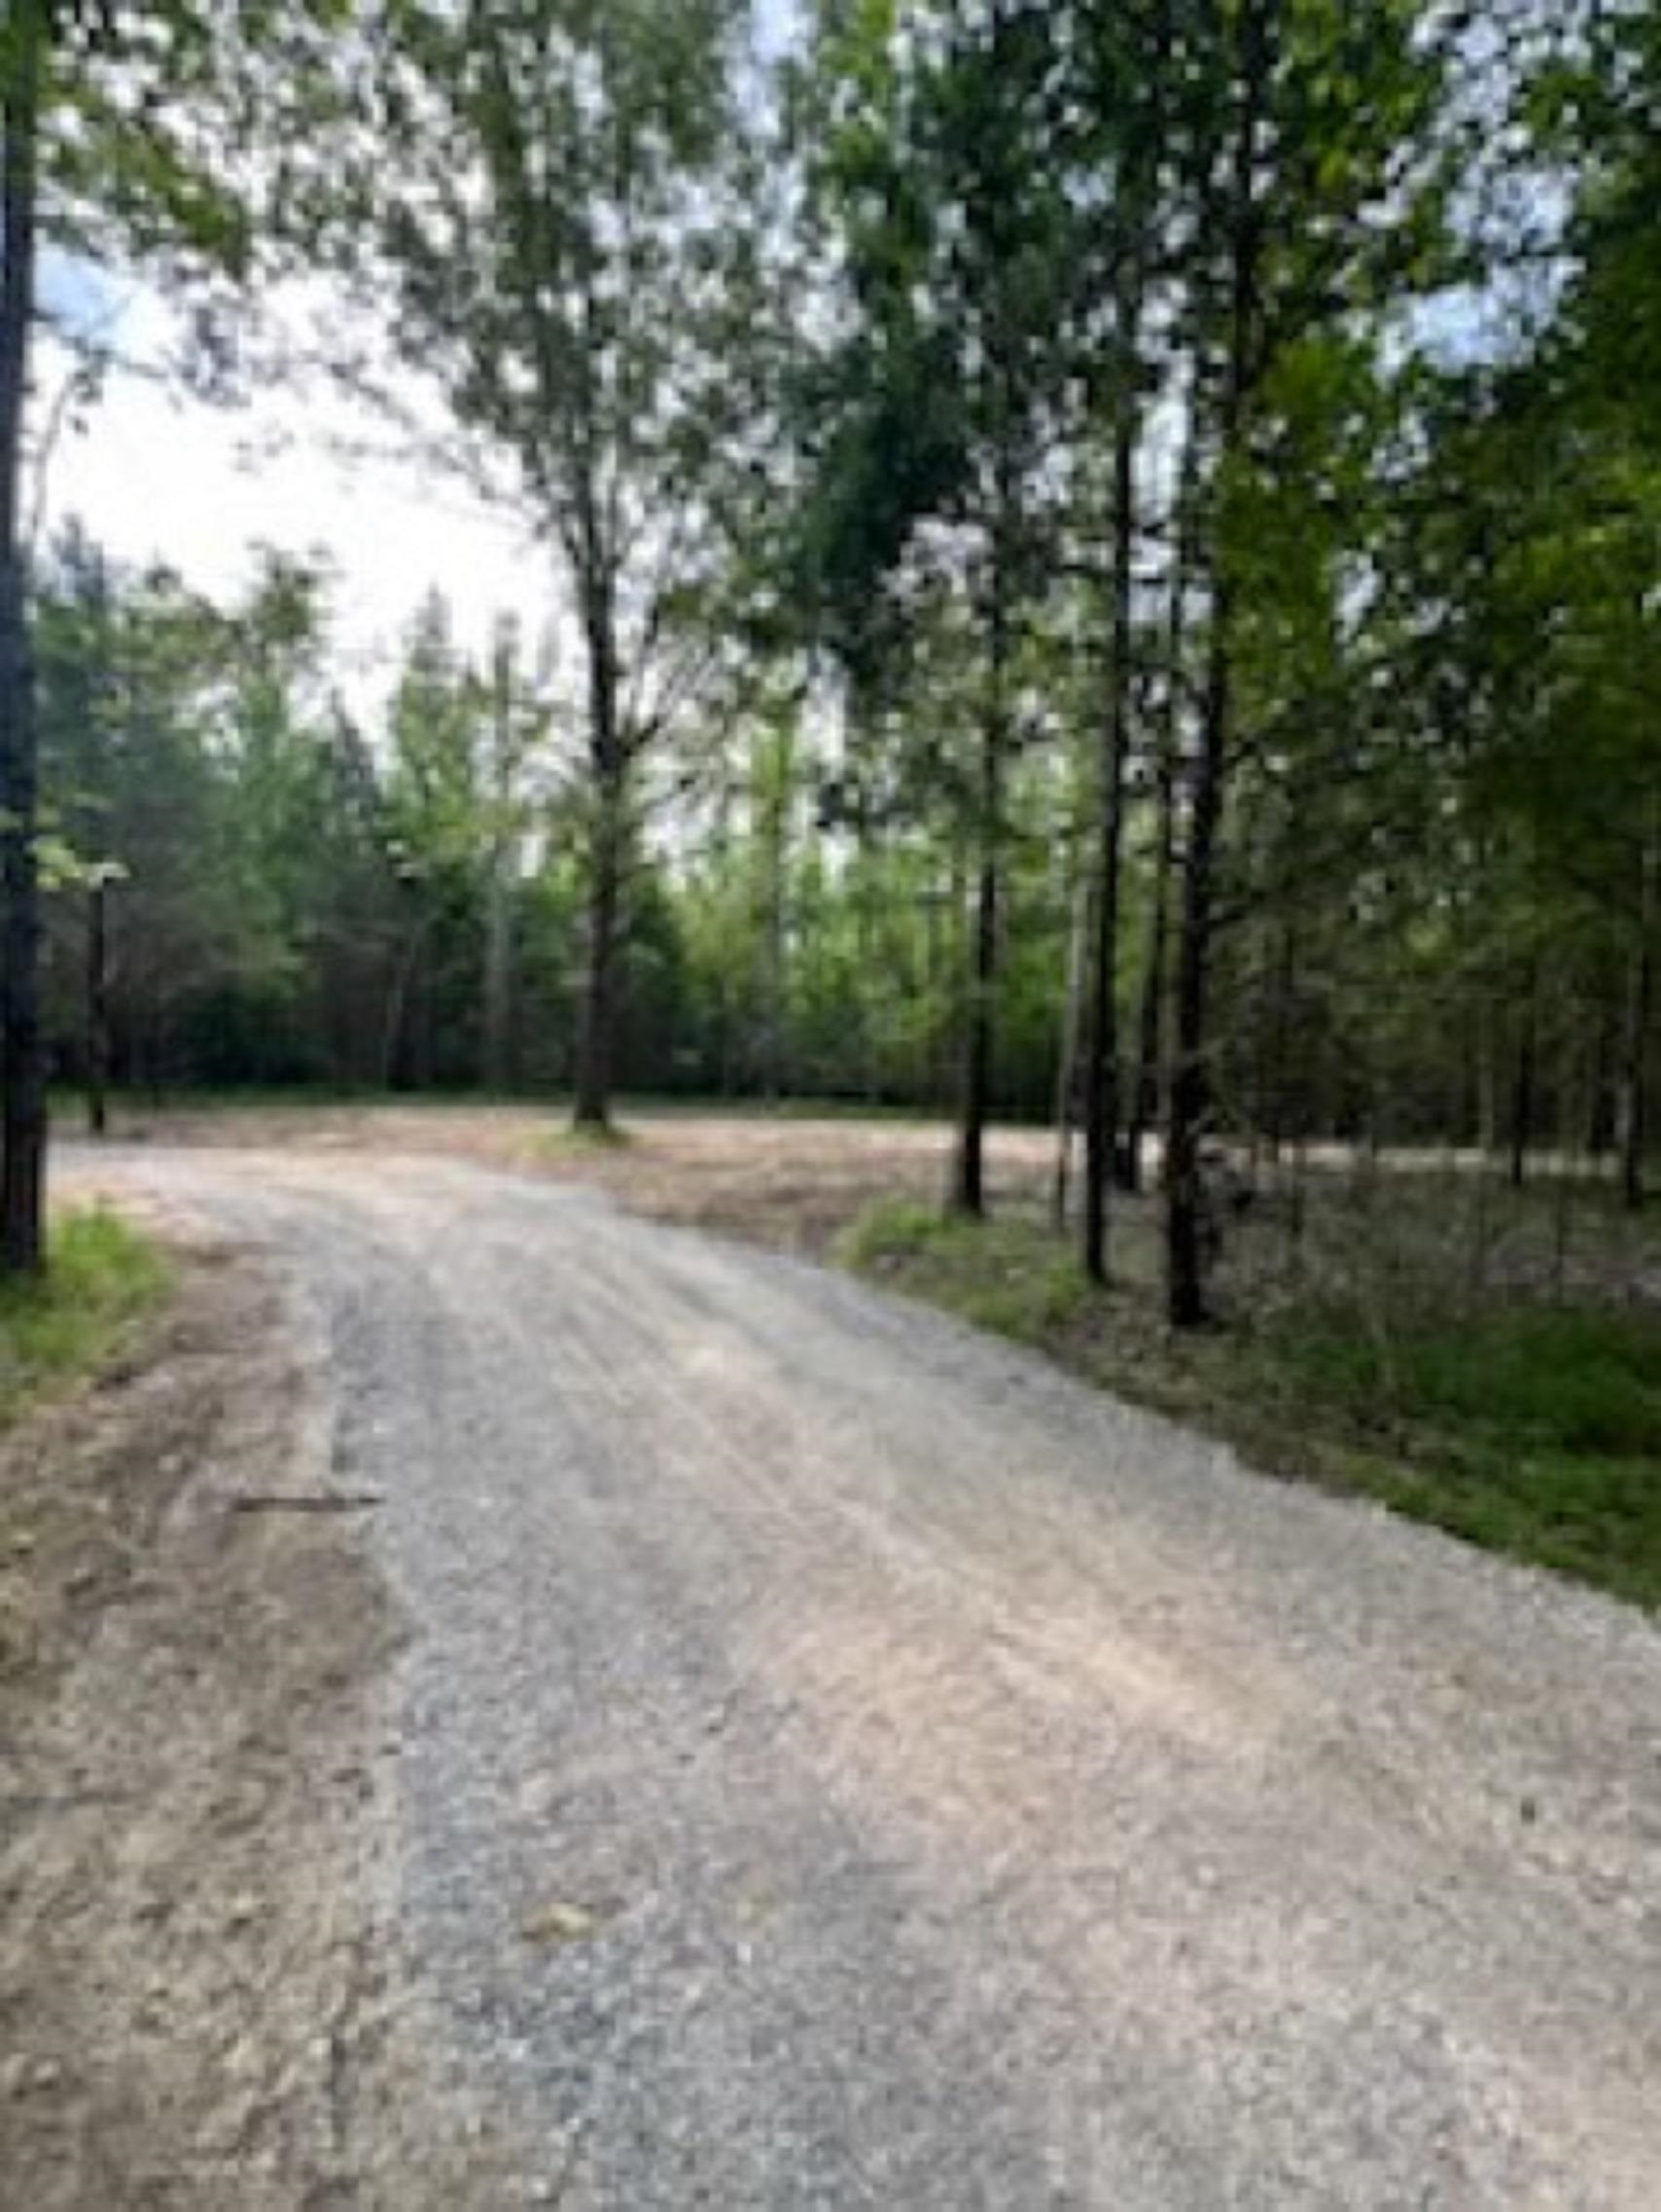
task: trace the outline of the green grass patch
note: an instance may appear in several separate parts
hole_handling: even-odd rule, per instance
[[[119,1352],[135,1324],[160,1302],[170,1282],[166,1263],[152,1245],[109,1211],[98,1209],[59,1215],[53,1224],[48,1272],[36,1282],[0,1283],[0,1424],[12,1422],[27,1404],[97,1370]]]
[[[953,1217],[909,1202],[884,1202],[866,1211],[841,1239],[836,1256],[857,1271],[897,1279],[904,1289],[948,1309],[974,1324],[1023,1343],[1053,1349],[1057,1337],[1077,1325],[1089,1310],[1090,1291],[1069,1253],[1053,1240],[1024,1224]]]
[[[1164,1328],[1148,1285],[1100,1293],[1084,1283],[1072,1252],[1035,1222],[962,1223],[913,1205],[880,1204],[862,1216],[837,1246],[844,1264],[1046,1353],[1092,1382],[1229,1439],[1263,1469],[1371,1496],[1485,1548],[1567,1573],[1648,1607],[1661,1607],[1661,1315],[1615,1305],[1558,1308],[1515,1302],[1442,1313],[1423,1303],[1405,1315],[1364,1305],[1290,1303],[1265,1323],[1179,1338]]]

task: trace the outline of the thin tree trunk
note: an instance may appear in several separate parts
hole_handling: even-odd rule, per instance
[[[1166,1301],[1173,1328],[1197,1329],[1211,1317],[1204,1285],[1208,1253],[1200,1146],[1210,1115],[1208,1003],[1217,893],[1217,851],[1223,814],[1234,675],[1230,622],[1234,609],[1234,582],[1217,537],[1219,517],[1212,512],[1212,599],[1208,654],[1184,869],[1184,932],[1177,962],[1177,1050],[1170,1087],[1170,1132],[1166,1169]],[[1217,457],[1223,468],[1239,446],[1252,376],[1258,265],[1256,171],[1269,53],[1263,0],[1245,0],[1238,22],[1242,112],[1234,142],[1230,218],[1230,332],[1217,416]]]
[[[411,981],[433,919],[429,914],[418,918],[400,954],[388,990],[383,1011],[381,1039],[380,1081],[382,1090],[390,1092],[396,1085]]]
[[[1491,998],[1485,994],[1479,1009],[1476,1042],[1477,1064],[1477,1147],[1486,1160],[1498,1147],[1499,1120],[1498,1099],[1499,1095],[1498,1057],[1495,1009]]]
[[[574,1117],[577,1127],[602,1132],[610,1125],[615,1024],[615,963],[620,882],[619,821],[622,798],[618,783],[608,778],[595,791],[596,819],[591,837],[586,960]]]
[[[993,1044],[993,1003],[999,930],[1001,815],[1004,757],[1007,743],[1005,688],[1007,649],[1007,619],[1001,556],[995,552],[988,698],[981,736],[978,841],[979,847],[972,974],[965,1021],[959,1124],[951,1202],[954,1211],[976,1219],[985,1213],[984,1141],[990,1101]]]
[[[591,803],[586,963],[578,1059],[574,1119],[577,1128],[604,1132],[610,1125],[616,1017],[615,973],[624,832],[625,762],[618,722],[615,635],[611,595],[597,550],[590,561],[585,630],[589,675]]]
[[[1174,1328],[1198,1328],[1209,1318],[1206,1280],[1206,1211],[1200,1149],[1210,1111],[1208,1000],[1215,921],[1215,877],[1224,797],[1232,700],[1231,640],[1233,583],[1217,540],[1214,513],[1210,640],[1183,883],[1183,927],[1177,979],[1177,1035],[1169,1118],[1166,1228],[1168,1315]],[[1219,466],[1226,464],[1240,441],[1251,372],[1259,242],[1255,184],[1262,97],[1269,61],[1263,11],[1257,0],[1248,0],[1239,28],[1242,102],[1233,160],[1229,340],[1218,419]]]
[[[41,932],[38,869],[38,740],[19,510],[36,243],[39,85],[48,19],[43,0],[13,0],[0,48],[6,77],[0,92],[0,892],[4,898],[0,996],[0,1272],[31,1275],[42,1267],[47,1120],[39,975]]]
[[[483,1077],[486,1089],[499,1094],[509,1089],[511,1078],[509,1042],[512,1017],[513,938],[513,904],[506,853],[498,849],[492,853],[487,895],[483,1036]]]
[[[997,961],[999,876],[995,823],[1001,793],[1003,734],[992,717],[983,737],[981,848],[977,874],[972,963],[965,1024],[958,1138],[952,1199],[953,1210],[975,1218],[984,1214],[984,1141],[991,1083],[992,1052],[992,1001]]]
[[[1661,840],[1652,825],[1655,808],[1651,803],[1652,826],[1643,854],[1638,933],[1629,964],[1622,1050],[1620,1132],[1621,1184],[1624,1205],[1635,1212],[1643,1207],[1645,1152],[1647,1133],[1646,1060],[1654,983],[1654,945],[1657,918],[1658,877],[1661,873]]]
[[[1081,1023],[1084,954],[1090,928],[1088,887],[1081,884],[1072,905],[1066,1002],[1058,1066],[1055,1115],[1057,1144],[1052,1195],[1052,1221],[1057,1234],[1065,1233],[1068,1220],[1075,1126],[1075,1108]]]
[[[1512,1087],[1508,1178],[1512,1190],[1521,1192],[1526,1184],[1528,1154],[1533,1133],[1537,1070],[1538,975],[1537,959],[1530,959],[1523,997],[1523,1026],[1518,1041]]]
[[[1192,517],[1199,448],[1191,427],[1185,439],[1177,496],[1177,553],[1166,624],[1167,676],[1159,739],[1155,870],[1149,948],[1139,1019],[1139,1066],[1127,1144],[1127,1187],[1134,1192],[1144,1187],[1146,1136],[1162,1125],[1166,1106],[1165,1060],[1172,889],[1176,853],[1176,804],[1178,765],[1182,733],[1182,669],[1193,561]]]
[[[86,1039],[88,1129],[94,1137],[106,1135],[108,1119],[107,1100],[111,1058],[109,992],[109,883],[101,874],[93,879],[88,892],[87,960],[87,1031]]]
[[[1176,1034],[1167,1155],[1167,1282],[1169,1319],[1176,1328],[1194,1328],[1209,1318],[1206,1285],[1206,1210],[1201,1168],[1201,1145],[1210,1111],[1210,1083],[1206,1060],[1216,858],[1223,796],[1230,690],[1227,636],[1228,591],[1219,579],[1211,613],[1213,634],[1183,879],[1183,921],[1177,976]]]
[[[1109,709],[1102,749],[1088,1044],[1085,1073],[1085,1159],[1081,1246],[1085,1274],[1094,1282],[1108,1281],[1109,1198],[1117,1132],[1119,1097],[1117,999],[1117,954],[1123,842],[1125,770],[1129,744],[1131,648],[1137,416],[1127,390],[1121,397],[1114,440],[1113,494],[1113,579]],[[1121,301],[1121,338],[1129,359],[1135,355],[1136,314]]]
[[[765,1089],[769,1105],[778,1106],[785,1089],[785,1027],[788,885],[791,857],[792,805],[795,789],[794,752],[784,738],[779,751],[768,759],[764,844],[766,874],[764,924]]]
[[[1163,1106],[1163,1060],[1174,839],[1174,764],[1169,753],[1159,763],[1155,870],[1148,955],[1139,1014],[1138,1069],[1126,1140],[1126,1188],[1133,1194],[1142,1191],[1146,1180],[1147,1134],[1160,1124]]]

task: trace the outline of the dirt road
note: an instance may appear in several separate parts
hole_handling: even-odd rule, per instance
[[[327,1481],[381,1499],[363,1525],[406,1623],[383,1799],[401,1938],[442,2064],[524,2152],[474,2193],[478,2205],[988,2208],[1643,2208],[1661,2200],[1661,1640],[1643,1618],[1364,1510],[1246,1475],[1220,1451],[1086,1393],[1014,1352],[802,1264],[625,1218],[602,1196],[442,1161],[152,1152],[120,1156],[101,1176],[265,1251],[293,1281],[328,1352]],[[349,2140],[336,2204],[425,2204],[421,2174],[353,2182]]]

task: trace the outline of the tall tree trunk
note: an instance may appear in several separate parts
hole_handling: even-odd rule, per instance
[[[1620,1113],[1621,1185],[1625,1206],[1636,1212],[1644,1203],[1644,1171],[1647,1135],[1646,1060],[1654,989],[1654,968],[1659,879],[1661,875],[1661,836],[1654,825],[1656,807],[1651,803],[1651,825],[1641,860],[1642,874],[1637,937],[1630,956],[1623,1029]]]
[[[0,1272],[32,1275],[43,1265],[46,1101],[39,973],[41,934],[37,849],[38,781],[36,710],[19,510],[36,243],[39,86],[48,20],[44,0],[13,0],[0,47],[5,81],[0,88],[0,894],[5,898],[0,989]]]
[[[1175,1328],[1198,1328],[1208,1319],[1206,1205],[1200,1149],[1210,1111],[1208,1001],[1215,921],[1215,880],[1223,808],[1232,702],[1231,623],[1233,584],[1219,530],[1213,491],[1210,635],[1183,878],[1183,922],[1177,979],[1176,1038],[1168,1132],[1166,1242],[1168,1316]],[[1260,240],[1255,187],[1262,104],[1270,58],[1262,0],[1245,0],[1238,30],[1242,99],[1232,163],[1228,343],[1218,411],[1218,466],[1224,469],[1240,443],[1254,365],[1252,360]]]
[[[591,833],[586,956],[574,1116],[578,1128],[604,1132],[610,1125],[616,1012],[615,994],[616,944],[620,901],[622,785],[620,775],[611,771],[597,782],[594,796],[595,818]]]
[[[602,1132],[610,1127],[616,1014],[615,977],[624,839],[625,757],[619,725],[614,613],[608,577],[600,570],[597,556],[588,576],[585,632],[589,677],[591,814],[586,960],[577,1072],[574,1120],[577,1128]]]
[[[512,992],[513,902],[506,854],[498,849],[491,854],[487,888],[482,1071],[485,1087],[492,1092],[504,1093],[511,1083],[510,1047]]]
[[[988,695],[981,735],[977,875],[972,970],[965,1016],[958,1138],[951,1198],[952,1210],[976,1219],[985,1213],[984,1141],[990,1100],[993,1043],[993,1006],[999,929],[1002,790],[1007,735],[1005,694],[1007,653],[1007,622],[1002,554],[994,553]]]
[[[1085,1075],[1085,1163],[1081,1233],[1084,1272],[1093,1282],[1105,1283],[1108,1278],[1108,1210],[1119,1106],[1117,994],[1117,953],[1122,861],[1125,775],[1129,737],[1137,414],[1130,392],[1129,365],[1135,358],[1137,318],[1134,307],[1120,300],[1120,339],[1126,350],[1127,373],[1115,427],[1113,477],[1113,576],[1109,706],[1102,746],[1088,1042]]]
[[[1052,1221],[1057,1235],[1064,1233],[1068,1224],[1082,1003],[1083,972],[1086,943],[1090,932],[1090,897],[1088,885],[1081,885],[1072,901],[1067,989],[1058,1065],[1055,1106],[1056,1151],[1052,1195]]]
[[[515,766],[515,690],[512,633],[499,631],[492,661],[490,792],[492,819],[487,860],[481,1075],[485,1088],[500,1093],[509,1087],[512,987],[514,895],[518,844],[513,816]]]
[[[1497,1150],[1499,1137],[1499,1091],[1497,1017],[1491,996],[1485,993],[1479,1008],[1476,1036],[1477,1149],[1486,1160]]]
[[[1169,757],[1162,758],[1158,771],[1155,868],[1147,963],[1143,978],[1138,1024],[1138,1061],[1125,1150],[1125,1188],[1134,1195],[1145,1187],[1147,1141],[1149,1131],[1158,1128],[1162,1113],[1164,1032],[1168,978],[1171,891],[1174,850],[1174,767]]]
[[[787,737],[767,762],[768,780],[764,820],[763,850],[766,872],[763,920],[765,1055],[763,1077],[767,1102],[776,1107],[785,1091],[785,1032],[788,902],[791,857],[792,810],[795,787],[794,749]]]
[[[976,888],[972,970],[965,1017],[958,1136],[952,1196],[953,1210],[975,1218],[984,1214],[984,1141],[991,1085],[993,1012],[999,921],[999,862],[996,823],[1001,797],[1003,739],[1000,715],[989,715],[982,741],[981,783],[982,823]]]
[[[1519,1036],[1513,1073],[1508,1168],[1509,1186],[1516,1191],[1524,1190],[1527,1177],[1528,1152],[1532,1139],[1535,1113],[1537,1045],[1537,1009],[1538,988],[1537,960],[1530,958],[1523,996],[1522,1029]]]
[[[405,1043],[407,1012],[411,985],[434,916],[418,915],[398,954],[384,1002],[381,1027],[380,1088],[389,1092],[397,1087]]]
[[[111,1057],[109,936],[109,881],[101,872],[89,885],[88,906],[86,1040],[88,1130],[97,1138],[106,1134],[108,1117],[107,1103]]]
[[[1183,721],[1183,660],[1193,562],[1192,525],[1199,445],[1190,426],[1184,448],[1176,505],[1177,551],[1166,619],[1165,648],[1167,674],[1158,741],[1155,868],[1149,946],[1139,1018],[1138,1074],[1127,1140],[1127,1187],[1136,1192],[1144,1185],[1146,1141],[1149,1132],[1160,1126],[1165,1105],[1165,1042],[1173,877],[1175,864],[1177,779]]]
[[[1231,682],[1228,640],[1229,592],[1220,578],[1213,594],[1208,671],[1183,872],[1182,924],[1176,988],[1176,1032],[1167,1143],[1167,1297],[1170,1321],[1177,1328],[1196,1328],[1208,1319],[1206,1281],[1206,1195],[1203,1186],[1201,1145],[1210,1111],[1210,1083],[1206,1058],[1216,861],[1224,790]]]

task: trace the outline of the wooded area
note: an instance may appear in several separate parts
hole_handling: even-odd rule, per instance
[[[736,0],[309,9],[98,9],[16,0],[7,17],[0,423],[0,815],[5,889],[5,1264],[37,1264],[44,1084],[173,1090],[191,1085],[570,1092],[581,1123],[604,1127],[618,1090],[950,1109],[959,1129],[950,1203],[979,1213],[990,1118],[1057,1119],[1080,1130],[1079,1266],[1109,1276],[1115,1188],[1161,1183],[1169,1319],[1200,1323],[1225,1212],[1326,1145],[1475,1150],[1512,1180],[1598,1168],[1639,1208],[1651,1136],[1661,852],[1661,19],[1651,6],[1169,0],[818,0],[776,69],[756,61]],[[329,572],[270,554],[239,601],[211,606],[171,573],[124,571],[76,528],[28,545],[20,478],[43,429],[25,399],[36,228],[61,248],[135,262],[214,320],[282,270],[327,274],[381,316],[385,407],[420,383],[453,425],[443,459],[533,523],[548,558],[547,639],[504,626],[481,661],[459,648],[441,592],[417,610],[383,707],[347,693],[332,653]],[[247,146],[305,151],[205,167],[201,150],[233,118]]]

